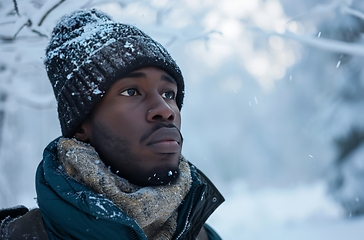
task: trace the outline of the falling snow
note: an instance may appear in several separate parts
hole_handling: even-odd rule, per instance
[[[330,6],[324,1],[299,1],[300,9],[287,1],[237,1],[230,0],[207,6],[201,4],[194,6],[184,1],[180,2],[177,10],[171,5],[158,21],[151,21],[149,16],[157,16],[165,1],[144,1],[136,3],[129,2],[121,8],[116,4],[105,7],[113,17],[142,26],[148,33],[167,46],[182,68],[186,81],[186,97],[182,116],[185,154],[204,171],[223,192],[227,200],[208,221],[226,239],[300,239],[321,240],[323,235],[332,240],[360,240],[364,218],[344,213],[343,208],[328,195],[324,177],[336,152],[329,140],[347,133],[352,126],[362,127],[363,105],[352,102],[346,105],[339,100],[330,102],[340,90],[351,93],[353,85],[343,66],[347,66],[342,58],[331,59],[333,55],[344,53],[357,55],[360,67],[363,44],[342,44],[338,41],[328,41],[324,29],[305,32],[305,23],[317,27],[314,20],[335,17],[339,18],[352,14],[361,20],[364,10],[359,6],[360,1],[333,1]],[[1,140],[0,157],[0,208],[22,204],[35,208],[34,172],[41,158],[43,148],[60,133],[55,100],[42,63],[47,60],[43,52],[48,40],[40,38],[25,26],[16,41],[0,42],[0,89],[0,99],[6,94],[6,102],[0,100],[0,114],[4,120],[0,125]],[[48,36],[58,17],[86,1],[71,1],[62,9],[57,9],[49,15],[39,29]],[[86,33],[83,37],[86,57],[71,63],[77,67],[91,63],[91,58],[98,50],[87,45],[87,40],[96,37]],[[344,201],[347,196],[353,203],[362,203],[363,198],[355,188],[349,186],[341,196]],[[357,171],[360,177],[360,161],[364,153],[354,153],[345,169]],[[1,36],[13,32],[14,25],[0,24]],[[38,8],[24,8],[28,16],[37,17],[42,9]],[[48,57],[66,58],[65,52],[59,52],[57,47]],[[229,77],[239,80],[225,88],[221,88]],[[135,52],[135,46],[129,41],[122,45],[131,52]],[[252,34],[251,26],[263,29],[264,35]],[[114,40],[108,41],[104,35],[99,35],[106,45],[112,45]],[[65,79],[72,80],[75,75],[72,70],[65,75]],[[95,94],[102,94],[101,90],[94,86],[89,88]],[[335,70],[329,77],[325,74],[325,69]],[[294,68],[299,62],[307,71]],[[348,174],[357,187],[355,175]],[[251,19],[248,27],[241,19]],[[280,37],[271,39],[271,31]],[[102,82],[103,78],[96,76],[95,82]],[[292,37],[288,34],[276,34],[281,32],[297,34]],[[53,85],[58,86],[63,82],[56,80]],[[2,16],[9,16],[1,7]],[[315,57],[307,60],[305,53]],[[100,201],[100,213],[105,212]],[[330,55],[329,59],[323,58],[324,53]],[[11,0],[9,5],[4,9],[12,9]],[[319,69],[315,75],[312,69]],[[74,96],[80,93],[70,92]]]

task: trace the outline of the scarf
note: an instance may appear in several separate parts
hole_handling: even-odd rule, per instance
[[[111,201],[137,222],[149,239],[171,239],[177,227],[178,208],[190,189],[191,185],[191,175],[189,165],[185,159],[181,157],[179,166],[180,170],[180,176],[174,184],[148,187],[139,187],[118,176],[110,171],[101,160],[95,149],[90,145],[73,139],[61,138],[58,143],[58,158],[66,174],[80,183],[86,186],[96,193],[101,194]]]

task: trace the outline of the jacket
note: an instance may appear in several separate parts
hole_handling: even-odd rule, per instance
[[[38,167],[36,177],[36,186],[39,209],[34,209],[28,212],[25,207],[19,207],[12,210],[6,209],[0,211],[0,235],[5,239],[16,239],[20,236],[24,236],[23,240],[35,237],[39,239],[130,239],[147,240],[145,234],[135,221],[129,217],[109,200],[100,195],[93,192],[85,186],[66,176],[59,169],[57,158],[57,139],[49,144],[44,151],[42,161]],[[196,238],[203,226],[204,232],[210,240],[216,240],[221,239],[212,228],[205,223],[207,219],[218,206],[224,201],[223,197],[207,177],[193,165],[189,162],[193,182],[190,190],[178,210],[177,228],[172,239],[181,240],[191,240]],[[19,214],[14,214],[16,210],[22,209]]]

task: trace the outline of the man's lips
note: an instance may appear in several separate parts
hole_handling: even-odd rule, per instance
[[[174,128],[162,127],[153,132],[148,138],[147,141],[147,146],[151,147],[153,150],[159,153],[176,153],[180,151],[181,149],[181,143],[182,141],[181,136],[177,128]]]

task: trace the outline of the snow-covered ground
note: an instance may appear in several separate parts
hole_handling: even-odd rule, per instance
[[[324,182],[318,182],[307,185],[293,186],[286,189],[274,189],[274,188],[255,190],[251,189],[243,183],[237,182],[228,186],[224,186],[222,191],[226,198],[226,201],[210,218],[208,222],[217,230],[223,239],[268,240],[363,240],[364,217],[356,218],[345,216],[341,207],[326,194],[326,188]]]

